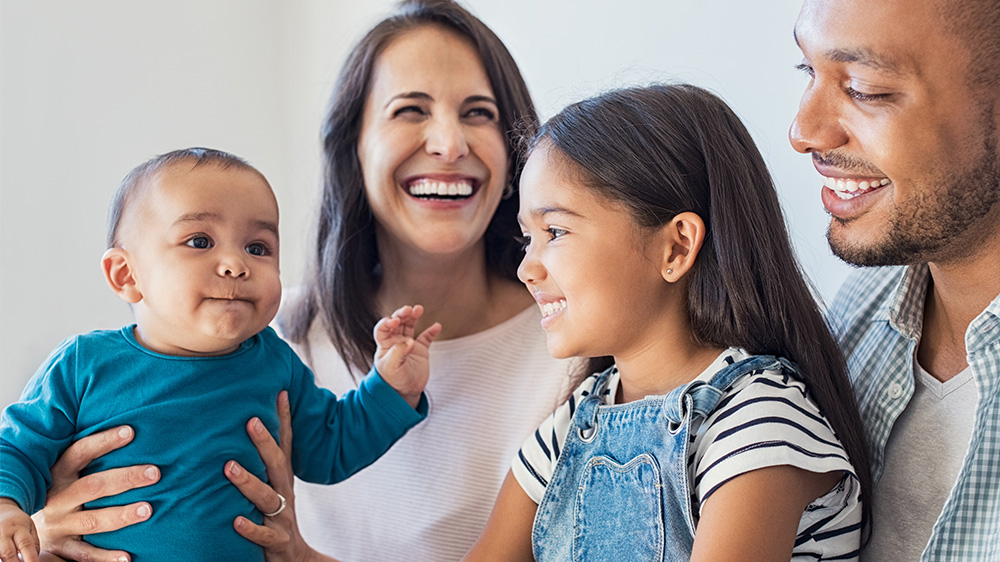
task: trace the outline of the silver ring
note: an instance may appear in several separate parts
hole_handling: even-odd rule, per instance
[[[287,503],[285,497],[278,493],[277,495],[280,501],[280,505],[277,510],[271,513],[263,513],[267,517],[272,517],[276,516],[282,512],[286,507]]]

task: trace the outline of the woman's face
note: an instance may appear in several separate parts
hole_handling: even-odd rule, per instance
[[[404,256],[432,257],[458,255],[480,245],[488,225],[499,204],[507,182],[507,152],[494,93],[481,60],[472,44],[465,38],[440,26],[424,26],[403,33],[388,44],[375,62],[369,95],[366,101],[357,149],[368,200],[377,223],[380,249]]]

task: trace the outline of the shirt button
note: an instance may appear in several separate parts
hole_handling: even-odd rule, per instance
[[[888,391],[888,396],[892,399],[897,399],[901,397],[903,393],[903,389],[901,385],[897,383],[890,384]]]

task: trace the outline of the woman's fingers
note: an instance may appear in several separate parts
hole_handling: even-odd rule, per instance
[[[134,436],[132,428],[128,426],[120,426],[85,437],[72,444],[59,458],[52,468],[51,472],[53,483],[49,493],[57,493],[63,488],[76,481],[79,472],[97,458],[130,442]]]
[[[136,488],[148,486],[157,482],[160,477],[160,470],[154,465],[138,465],[127,467],[117,468],[88,475],[70,482],[60,490],[54,491],[50,490],[50,495],[45,509],[64,512],[68,512],[81,508],[83,504],[97,499],[114,495]]]
[[[60,538],[113,531],[148,519],[152,514],[151,505],[145,502],[138,502],[133,504],[98,509],[55,514],[47,508],[35,513],[32,517],[36,524],[42,544],[51,549],[53,544],[59,542]],[[59,554],[66,555],[70,554],[60,549]]]
[[[225,473],[227,477],[249,501],[253,503],[261,513],[272,513],[280,508],[281,501],[276,492],[271,486],[247,471],[235,461],[231,461],[226,464]]]
[[[279,423],[279,431],[280,446],[286,461],[282,463],[282,467],[287,471],[289,462],[292,457],[292,429],[290,407],[287,391],[281,391],[278,396],[277,404]],[[270,465],[268,465],[269,478],[274,479],[276,475],[271,474]],[[290,480],[291,475],[287,473],[286,477]]]
[[[244,517],[237,517],[234,523],[234,528],[238,534],[265,549],[283,549],[287,547],[288,543],[288,535],[281,529],[277,527],[269,527],[262,525],[257,525]]]

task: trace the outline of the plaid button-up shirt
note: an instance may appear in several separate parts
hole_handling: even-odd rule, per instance
[[[850,374],[869,441],[873,475],[876,486],[884,468],[884,451],[893,424],[906,407],[914,391],[914,362],[922,326],[924,303],[929,280],[929,271],[926,265],[908,267],[866,268],[853,275],[841,289],[829,311],[830,324],[847,357]],[[925,562],[940,561],[1000,562],[1000,299],[999,295],[969,325],[965,337],[967,357],[979,394],[970,445],[957,480],[946,501],[921,559]]]

